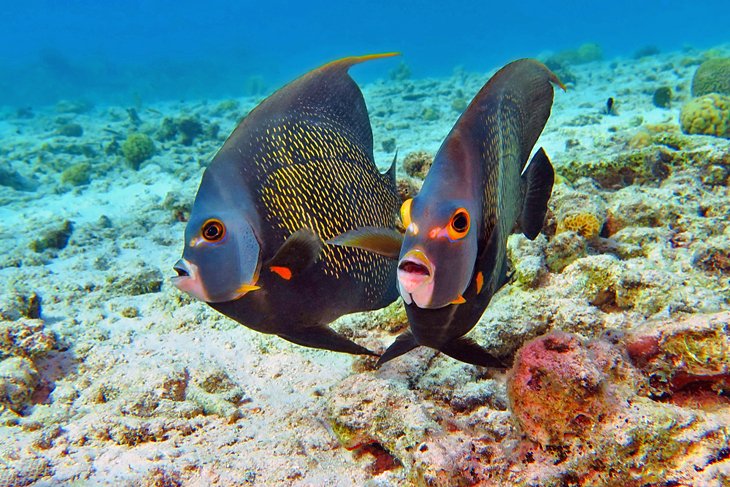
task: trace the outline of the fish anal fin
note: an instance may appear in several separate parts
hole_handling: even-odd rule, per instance
[[[377,363],[378,367],[389,361],[402,355],[410,351],[419,346],[418,342],[410,331],[408,331],[398,336],[395,340],[380,357]]]
[[[308,229],[300,229],[288,237],[273,257],[266,262],[265,266],[282,277],[288,280],[285,275],[291,276],[301,272],[317,261],[323,245],[321,240],[315,233]]]
[[[403,239],[403,236],[397,230],[393,229],[378,227],[363,227],[348,231],[326,242],[328,244],[340,246],[360,248],[392,259],[398,259]]]
[[[549,159],[544,150],[540,148],[533,157],[522,177],[525,188],[525,196],[520,221],[520,228],[528,239],[533,240],[537,237],[542,229],[547,211],[547,204],[551,194],[554,181],[554,171]]]
[[[280,333],[279,336],[293,343],[307,347],[315,348],[356,355],[364,355],[377,356],[377,354],[355,343],[327,326],[309,326],[287,331],[286,333]]]
[[[479,366],[499,368],[504,368],[505,366],[502,361],[492,355],[485,349],[476,343],[473,339],[465,337],[458,337],[439,349],[443,353],[459,361]]]

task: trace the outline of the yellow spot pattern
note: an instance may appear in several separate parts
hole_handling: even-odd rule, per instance
[[[265,221],[279,232],[283,241],[294,232],[302,228],[310,228],[325,241],[349,230],[364,226],[393,227],[398,198],[389,188],[387,177],[379,173],[362,147],[352,141],[355,137],[332,118],[319,113],[316,123],[305,120],[283,120],[267,128],[252,140],[254,158],[250,163],[254,164]],[[349,276],[365,284],[365,292],[368,299],[378,300],[387,286],[392,263],[383,257],[358,249],[326,245],[321,256],[323,273],[338,279]]]

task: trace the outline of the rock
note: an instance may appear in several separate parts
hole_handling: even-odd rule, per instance
[[[428,172],[433,161],[433,155],[425,151],[415,151],[417,152],[412,152],[406,155],[403,162],[403,168],[407,174],[413,177],[424,179]]]
[[[652,99],[654,106],[661,108],[670,108],[671,106],[672,92],[670,87],[665,86],[656,89],[653,94]]]
[[[83,130],[82,126],[76,123],[62,123],[56,130],[56,134],[67,137],[79,137],[83,136]]]
[[[15,291],[11,291],[3,294],[0,298],[0,319],[13,321],[24,317],[34,319],[40,318],[41,314],[41,305],[42,301],[41,296],[35,293],[26,294]]]
[[[0,406],[4,406],[21,415],[24,409],[31,403],[31,398],[40,381],[39,374],[33,363],[29,359],[22,357],[11,357],[0,362]]]
[[[56,345],[56,339],[53,333],[45,329],[43,321],[35,319],[20,319],[16,321],[0,321],[0,359],[10,356],[14,356],[31,358],[42,356],[51,350]]]
[[[545,249],[545,261],[549,269],[553,272],[561,272],[564,268],[577,259],[585,255],[587,248],[587,242],[582,236],[575,232],[571,231],[567,231],[554,236],[548,243]]]
[[[414,394],[402,383],[378,377],[372,374],[359,374],[345,379],[332,390],[328,396],[326,411],[328,421],[339,441],[344,447],[351,450],[374,443],[380,444],[385,450],[401,459],[419,444],[427,431],[438,428],[420,404]]]
[[[58,250],[65,248],[73,232],[73,222],[66,220],[59,225],[44,232],[40,239],[35,240],[31,242],[30,247],[34,252],[42,252],[49,249]]]
[[[121,275],[121,276],[114,275],[107,278],[107,282],[113,286],[115,293],[121,293],[134,296],[158,292],[162,289],[163,276],[160,270],[152,267],[144,263],[138,263],[137,267],[132,274]]]
[[[522,430],[530,439],[543,445],[561,444],[567,436],[575,436],[587,439],[595,434],[594,430],[614,411],[617,401],[607,386],[607,377],[591,353],[577,336],[554,331],[527,343],[518,351],[514,365],[508,376],[507,387],[510,409]]]
[[[633,362],[648,379],[648,390],[651,397],[660,398],[679,405],[711,408],[722,405],[730,406],[730,398],[723,397],[723,391],[730,389],[730,313],[722,312],[716,314],[687,316],[676,320],[657,320],[646,322],[631,329],[622,340]]]

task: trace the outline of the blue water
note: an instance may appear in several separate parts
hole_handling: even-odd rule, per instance
[[[319,64],[341,56],[386,51],[400,51],[415,77],[448,75],[458,64],[471,71],[486,71],[517,57],[535,56],[543,52],[574,48],[585,42],[599,42],[606,57],[631,56],[637,49],[650,45],[666,51],[690,46],[701,49],[730,41],[730,4],[727,0],[687,1],[616,0],[611,2],[526,0],[521,2],[356,0],[333,2],[314,0],[299,2],[268,0],[253,2],[169,0],[1,0],[0,4],[3,20],[0,36],[0,104],[16,106],[52,103],[62,98],[92,98],[96,100],[120,101],[232,96],[241,95],[244,84],[255,75],[269,90]],[[359,68],[355,76],[364,81],[387,75],[400,61],[390,61]]]

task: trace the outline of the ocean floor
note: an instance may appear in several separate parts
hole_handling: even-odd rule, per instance
[[[679,128],[680,108],[691,99],[690,86],[695,69],[709,56],[730,56],[728,45],[709,52],[690,50],[563,66],[568,92],[557,91],[551,117],[541,140],[558,174],[544,235],[532,242],[517,234],[510,239],[512,279],[495,297],[471,336],[514,366],[508,371],[485,370],[420,348],[376,371],[372,360],[299,347],[241,326],[176,290],[168,281],[181,251],[185,220],[206,164],[236,124],[262,97],[183,101],[133,107],[95,105],[73,101],[29,109],[0,109],[0,486],[51,485],[503,485],[546,486],[609,485],[730,486],[730,138],[683,134]],[[445,79],[390,79],[361,87],[371,114],[378,164],[385,170],[397,149],[401,161],[408,158],[410,176],[399,163],[403,189],[419,186],[417,161],[433,155],[465,105],[495,71],[485,73],[456,72]],[[371,349],[383,350],[407,324],[400,301],[382,311],[345,317],[335,323],[339,330]],[[669,106],[655,106],[654,91],[666,86],[673,92]],[[127,142],[128,133],[148,134],[155,148],[143,140]],[[614,100],[612,114],[605,109],[608,97]]]

